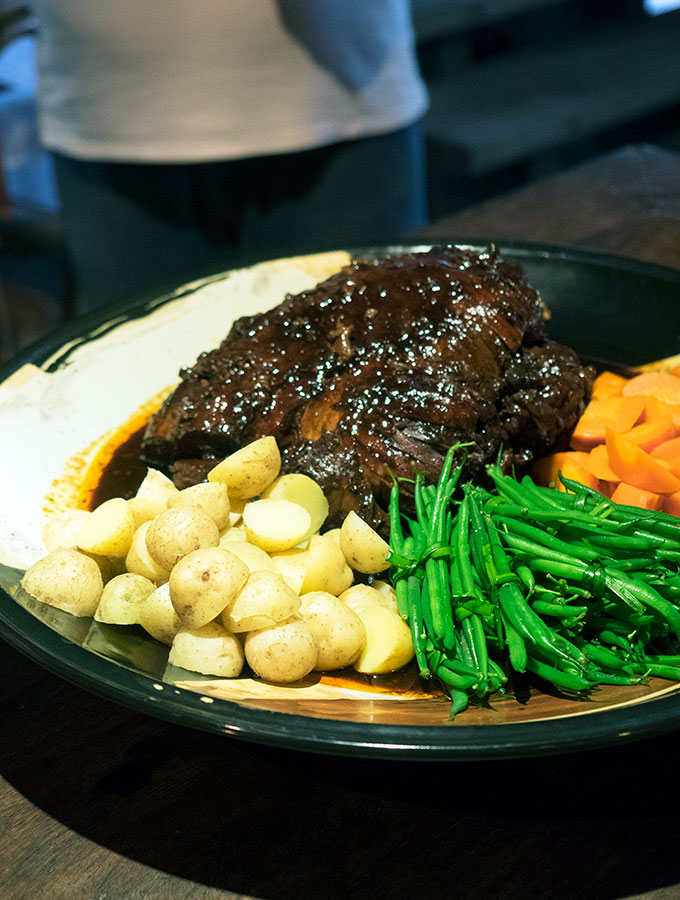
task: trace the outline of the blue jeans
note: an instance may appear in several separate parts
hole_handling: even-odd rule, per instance
[[[118,163],[80,160],[54,153],[56,175],[76,282],[76,307],[84,312],[123,299],[159,295],[189,280],[262,259],[342,248],[353,248],[393,242],[426,222],[423,137],[418,124],[392,133],[294,153],[220,162],[180,164]]]

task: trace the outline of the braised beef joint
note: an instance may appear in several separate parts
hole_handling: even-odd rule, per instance
[[[414,465],[435,478],[448,447],[459,440],[472,442],[466,463],[470,477],[481,477],[485,464],[501,454],[504,466],[523,465],[536,457],[564,446],[589,396],[594,371],[581,363],[573,351],[546,338],[546,310],[536,291],[527,283],[520,267],[502,260],[494,249],[479,251],[443,247],[377,259],[357,259],[317,287],[286,299],[270,312],[238,319],[218,349],[202,354],[193,366],[181,372],[181,382],[150,422],[142,446],[147,463],[169,469],[180,487],[202,480],[214,460],[263,435],[275,435],[281,449],[284,471],[302,471],[319,480],[331,503],[330,524],[337,524],[351,508],[378,526],[382,523],[392,474],[410,477]]]

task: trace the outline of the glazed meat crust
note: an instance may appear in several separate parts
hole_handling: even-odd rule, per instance
[[[170,470],[181,487],[202,480],[216,459],[263,435],[275,435],[281,448],[284,471],[303,471],[319,481],[330,499],[330,524],[338,524],[351,508],[381,527],[392,474],[411,477],[414,465],[436,479],[447,448],[457,441],[472,442],[466,464],[470,477],[482,477],[485,464],[501,455],[504,466],[522,465],[565,444],[589,396],[594,373],[569,349],[546,339],[546,309],[518,266],[502,260],[492,248],[481,252],[445,246],[376,260],[358,259],[311,290],[289,297],[270,312],[238,319],[221,345],[181,372],[181,382],[149,424],[142,449],[147,463]]]

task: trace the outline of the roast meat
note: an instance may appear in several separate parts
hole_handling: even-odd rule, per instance
[[[281,449],[284,471],[306,472],[323,486],[331,506],[330,525],[338,524],[351,508],[378,527],[384,524],[391,475],[412,477],[414,465],[436,479],[446,450],[457,441],[471,442],[466,463],[468,476],[481,479],[486,463],[500,456],[505,467],[522,466],[538,456],[563,447],[589,397],[594,372],[571,349],[546,339],[546,308],[517,265],[502,260],[496,251],[441,247],[378,259],[357,259],[311,290],[287,298],[270,312],[238,319],[221,345],[181,372],[181,382],[149,424],[142,448],[147,463],[169,470],[180,487],[202,480],[214,461],[260,436],[275,435]]]

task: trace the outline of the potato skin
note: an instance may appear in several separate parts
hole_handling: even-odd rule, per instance
[[[176,634],[183,626],[171,602],[169,584],[165,582],[151,593],[142,604],[139,611],[138,619],[139,623],[144,630],[158,641],[167,645],[171,644]]]
[[[96,621],[113,624],[129,625],[138,623],[139,611],[142,603],[155,589],[154,583],[143,576],[132,573],[123,573],[114,577],[105,585],[98,605],[94,615]]]
[[[193,551],[217,546],[219,542],[219,531],[214,521],[200,510],[189,507],[177,506],[162,513],[151,521],[146,534],[146,545],[150,555],[159,566],[169,571],[184,556]]]
[[[387,557],[390,549],[388,545],[372,527],[353,511],[349,512],[340,529],[340,546],[349,566],[355,571],[365,574],[376,574],[386,570],[390,566]]]
[[[318,641],[319,649],[315,669],[322,671],[330,671],[343,668],[352,664],[359,657],[366,641],[366,631],[360,617],[340,599],[325,591],[314,591],[301,596],[301,615]]]
[[[179,560],[170,573],[169,582],[171,601],[184,626],[194,629],[201,627],[221,614],[233,601],[248,579],[249,569],[243,561],[224,548],[214,547],[192,551]]]
[[[277,572],[261,570],[251,572],[246,583],[229,607],[222,612],[222,621],[226,628],[234,633],[240,633],[270,627],[295,615],[300,607],[300,598]]]
[[[24,575],[21,583],[24,590],[38,600],[77,616],[92,616],[97,608],[103,589],[103,581],[100,569],[95,560],[74,548],[59,548],[52,551],[29,567]]]
[[[208,482],[221,482],[227,485],[229,496],[238,499],[249,499],[262,493],[278,475],[281,467],[281,459],[277,443],[274,437],[269,436],[260,438],[241,448],[216,465],[208,474]]]
[[[200,510],[210,517],[216,524],[221,533],[230,523],[230,504],[226,485],[221,483],[201,482],[178,491],[168,499],[167,508],[171,509],[177,506],[186,506]]]
[[[244,663],[244,652],[240,641],[216,622],[209,622],[201,627],[192,629],[181,628],[173,639],[168,659],[170,664],[203,674],[227,678],[237,677],[241,673]]]
[[[289,683],[301,680],[314,669],[318,656],[318,643],[309,626],[303,620],[293,619],[272,627],[247,633],[244,646],[246,660],[253,671],[264,680],[279,683]]]

